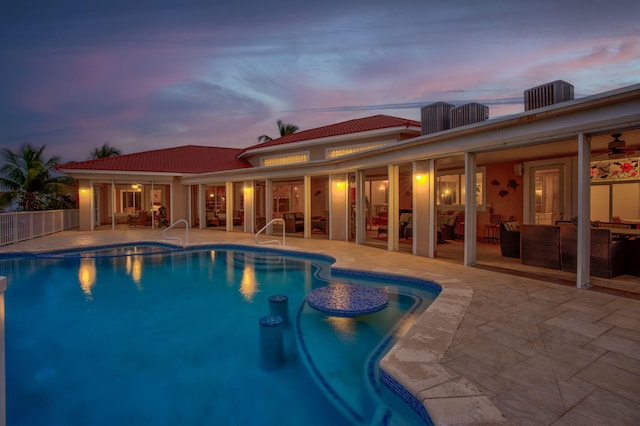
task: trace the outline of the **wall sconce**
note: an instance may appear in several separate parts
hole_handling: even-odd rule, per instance
[[[415,176],[416,180],[416,181],[421,182],[422,182],[426,179],[425,178],[423,175],[419,175],[419,174]]]
[[[82,194],[86,194],[90,191],[89,190],[85,188],[81,188],[83,189],[80,189],[80,191]]]
[[[336,182],[336,187],[338,188],[342,188],[344,186],[344,182],[340,181]]]
[[[522,176],[523,174],[523,164],[519,163],[514,165],[514,172],[515,176]]]

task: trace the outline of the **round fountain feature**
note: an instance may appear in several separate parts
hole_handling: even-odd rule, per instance
[[[284,295],[274,295],[269,297],[269,312],[271,315],[278,316],[282,317],[285,325],[288,324],[288,297]]]
[[[260,318],[259,322],[260,328],[260,352],[261,356],[260,361],[263,368],[268,369],[274,369],[281,366],[284,361],[283,336],[283,317],[276,315],[267,315]]]
[[[377,312],[385,308],[388,303],[388,296],[380,289],[373,287],[337,283],[333,283],[329,285],[312,290],[307,296],[307,301],[310,306],[318,310],[335,316],[346,317],[352,317]]]

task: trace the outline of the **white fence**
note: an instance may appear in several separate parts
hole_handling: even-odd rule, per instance
[[[79,226],[79,210],[75,209],[67,210],[53,210],[29,212],[22,212],[0,213],[0,245],[5,245],[46,235],[77,227]]]

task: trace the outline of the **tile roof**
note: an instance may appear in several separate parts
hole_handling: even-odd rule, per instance
[[[265,142],[246,148],[243,153],[251,150],[268,147],[309,140],[341,135],[364,132],[396,127],[421,127],[421,123],[417,121],[385,115],[376,115],[369,117],[351,120],[316,128],[298,132]]]
[[[70,170],[115,171],[146,172],[185,174],[196,174],[253,167],[248,162],[237,158],[242,149],[202,146],[188,145],[178,147],[148,151],[106,158],[64,164],[56,167],[62,171]]]

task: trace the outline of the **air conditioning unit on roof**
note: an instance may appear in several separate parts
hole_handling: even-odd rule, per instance
[[[450,128],[449,117],[449,113],[452,108],[454,108],[454,105],[443,102],[437,102],[421,108],[421,131],[422,135],[434,133],[445,130]]]
[[[489,118],[489,107],[478,103],[468,103],[454,108],[450,110],[450,127],[453,128],[467,125],[484,121]]]
[[[539,108],[575,99],[574,98],[574,86],[562,80],[558,80],[553,82],[545,84],[529,89],[525,90],[524,97],[525,111]]]

